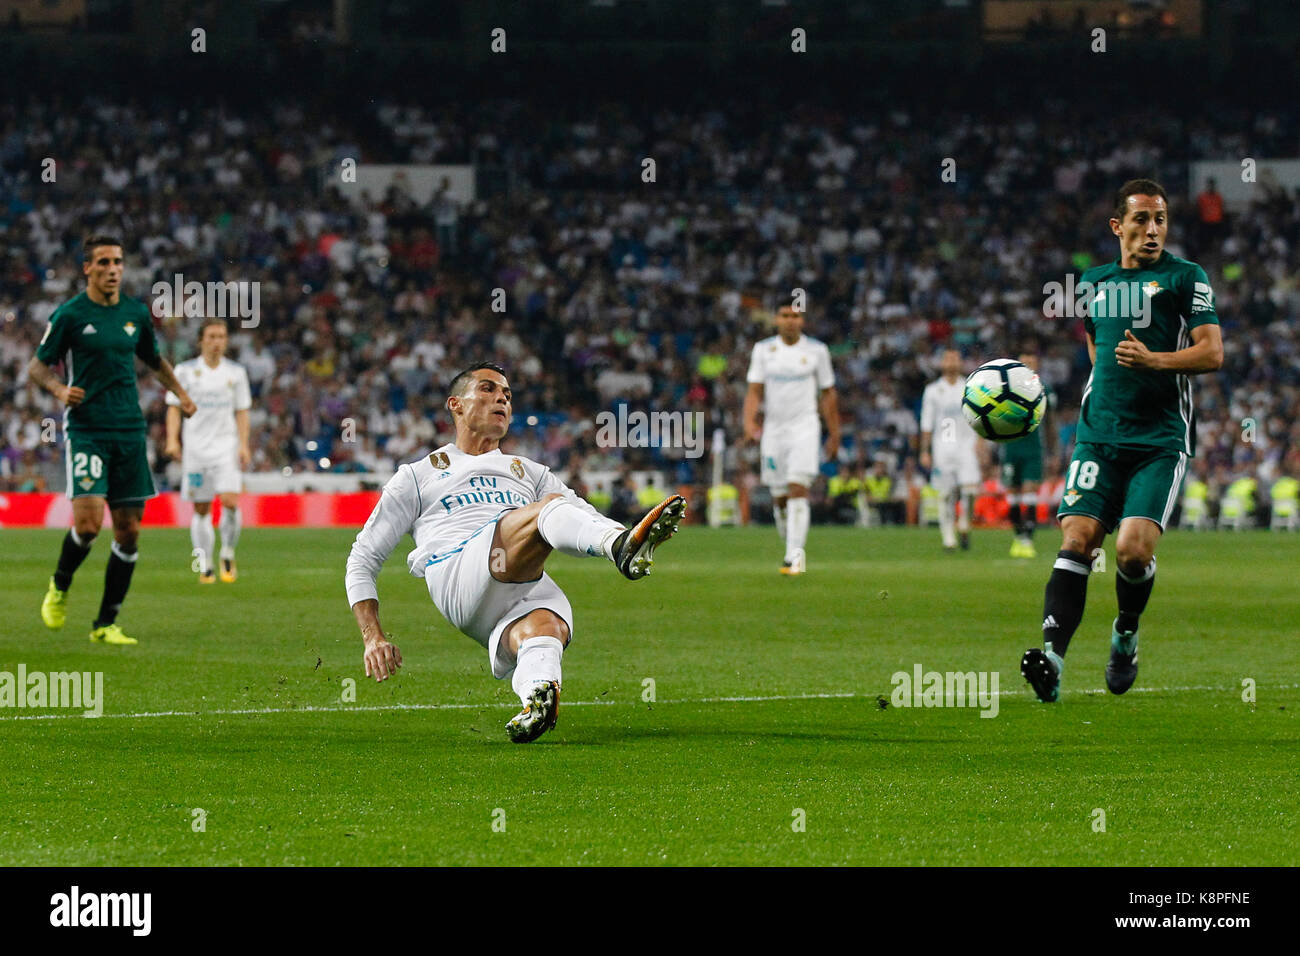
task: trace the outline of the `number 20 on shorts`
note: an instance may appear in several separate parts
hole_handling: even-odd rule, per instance
[[[73,471],[74,477],[84,477],[88,475],[92,478],[97,479],[103,475],[103,463],[100,456],[82,452],[74,453],[73,462]]]

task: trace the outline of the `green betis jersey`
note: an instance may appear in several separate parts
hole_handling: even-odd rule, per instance
[[[83,388],[86,393],[81,403],[66,410],[64,424],[67,432],[84,436],[94,434],[118,435],[145,432],[145,421],[139,403],[135,358],[139,357],[152,367],[160,359],[150,311],[144,303],[123,295],[115,306],[104,306],[94,303],[84,291],[59,307],[52,315],[35,355],[44,363],[51,366],[66,358],[68,385]]]
[[[1117,261],[1085,271],[1080,281],[1091,283],[1085,327],[1096,345],[1096,361],[1084,391],[1076,436],[1076,441],[1104,445],[1156,447],[1195,455],[1195,429],[1190,376],[1181,373],[1121,367],[1113,352],[1129,330],[1153,352],[1171,352],[1191,346],[1191,330],[1204,324],[1218,324],[1212,291],[1205,271],[1196,263],[1165,253],[1150,267],[1122,269]]]

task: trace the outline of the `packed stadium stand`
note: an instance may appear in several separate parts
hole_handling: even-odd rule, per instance
[[[1131,176],[1153,176],[1171,189],[1170,251],[1200,261],[1210,276],[1224,330],[1225,368],[1195,382],[1200,453],[1190,476],[1206,486],[1210,521],[1233,483],[1254,480],[1259,521],[1266,521],[1271,486],[1300,472],[1300,190],[1260,182],[1249,203],[1225,213],[1205,182],[1190,181],[1189,161],[1300,155],[1300,127],[1294,107],[1246,111],[1224,99],[1164,113],[1145,103],[1080,102],[1058,88],[1016,108],[1002,102],[897,102],[876,89],[871,105],[838,107],[796,96],[778,111],[739,92],[629,108],[627,97],[592,95],[542,107],[535,90],[471,100],[437,91],[366,97],[332,124],[309,123],[303,97],[287,82],[257,101],[180,103],[169,96],[90,91],[8,98],[0,112],[0,317],[0,490],[62,490],[63,471],[56,401],[28,383],[25,369],[52,310],[81,287],[80,239],[90,230],[121,232],[128,245],[127,293],[148,301],[153,283],[185,278],[258,284],[261,308],[254,328],[233,320],[231,357],[247,366],[253,387],[253,473],[378,475],[451,438],[442,389],[459,368],[486,358],[505,365],[515,391],[516,420],[510,447],[568,474],[660,472],[672,485],[709,486],[712,462],[673,450],[598,447],[594,418],[612,408],[696,410],[727,437],[723,477],[747,493],[754,486],[754,451],[738,444],[748,351],[794,287],[808,291],[808,331],[830,345],[840,386],[845,441],[815,493],[823,520],[916,519],[913,507],[844,511],[846,476],[877,475],[877,497],[903,502],[922,484],[914,453],[920,395],[944,347],[959,347],[970,363],[1035,347],[1055,404],[1048,424],[1049,474],[1066,462],[1088,361],[1081,321],[1043,317],[1043,285],[1116,257],[1107,222],[1113,188]],[[344,193],[337,171],[345,161],[471,165],[479,172],[479,195],[465,203],[442,189],[420,202],[395,185],[379,195]],[[178,469],[162,456],[164,393],[150,377],[141,381],[159,487],[174,487]],[[174,363],[194,355],[198,320],[155,312],[164,352]],[[955,183],[939,180],[941,158],[959,157]],[[642,157],[656,158],[655,182],[643,181]],[[55,183],[41,179],[45,158],[57,158]],[[505,312],[493,311],[493,290],[504,290]]]

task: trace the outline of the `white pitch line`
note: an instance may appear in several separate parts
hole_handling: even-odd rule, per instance
[[[303,706],[299,707],[222,709],[199,711],[172,710],[168,711],[102,714],[100,719],[143,719],[173,717],[244,716],[303,713],[339,713],[362,712],[471,710],[507,706],[496,702],[477,703],[439,703],[417,704]],[[875,700],[885,694],[838,692],[759,696],[724,696],[660,700],[652,703],[657,705],[774,702],[852,699]],[[1135,687],[1129,692],[1142,693],[1236,692],[1241,688],[1203,685],[1176,687]],[[90,719],[74,708],[72,713],[50,713],[0,716],[0,722],[66,719]],[[584,706],[641,706],[643,701],[588,700],[563,702],[565,707]],[[1029,689],[999,690],[998,697],[1033,696]],[[1068,695],[1107,694],[1104,688],[1063,691]],[[1300,684],[1266,685],[1261,689],[1288,690],[1300,688]]]

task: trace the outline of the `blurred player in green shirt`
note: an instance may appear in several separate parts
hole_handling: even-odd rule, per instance
[[[1059,512],[1064,539],[1045,592],[1042,649],[1027,650],[1020,668],[1042,702],[1056,701],[1067,647],[1082,618],[1091,563],[1106,534],[1116,531],[1118,617],[1113,624],[1106,682],[1111,693],[1123,694],[1136,679],[1138,622],[1154,586],[1156,546],[1176,502],[1189,458],[1195,454],[1195,430],[1190,375],[1219,370],[1223,360],[1222,340],[1209,280],[1201,266],[1164,251],[1168,225],[1167,192],[1154,180],[1131,180],[1118,190],[1110,227],[1120,247],[1118,260],[1086,271],[1079,285],[1086,299],[1085,329],[1093,368],[1082,397],[1075,447]]]
[[[105,501],[111,513],[114,539],[107,567],[101,604],[90,633],[91,641],[112,644],[136,644],[115,622],[138,558],[137,541],[145,501],[156,494],[147,456],[145,420],[140,408],[135,367],[137,357],[150,367],[163,385],[180,399],[182,414],[192,416],[196,407],[176,378],[170,364],[159,354],[149,307],[120,293],[124,261],[121,240],[110,236],[94,236],[84,241],[83,252],[87,289],[54,311],[28,371],[30,379],[66,404],[64,416],[67,494],[72,501],[74,526],[64,538],[57,567],[41,607],[42,620],[52,629],[61,628],[66,620],[67,590],[102,526]],[[63,361],[69,382],[63,383],[50,368]]]

